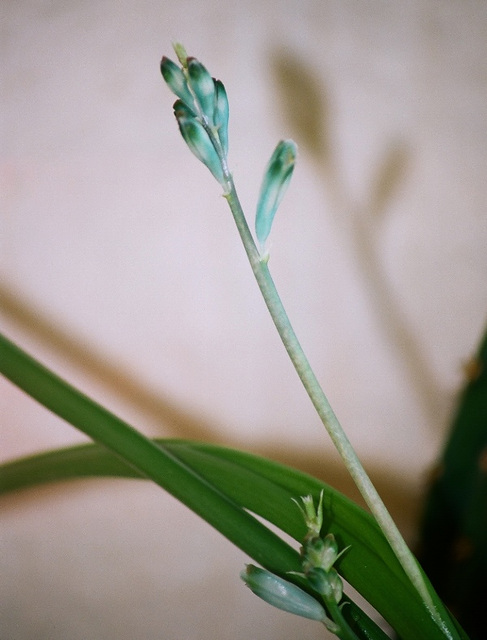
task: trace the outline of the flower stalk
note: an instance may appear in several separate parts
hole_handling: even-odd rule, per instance
[[[268,267],[268,255],[262,249],[263,243],[267,240],[276,210],[288,185],[295,162],[296,148],[292,141],[283,141],[276,149],[268,165],[261,191],[257,211],[257,236],[261,251],[257,247],[246,220],[227,161],[228,147],[227,133],[228,121],[228,103],[223,85],[211,77],[204,67],[193,58],[188,58],[182,46],[176,44],[175,49],[182,66],[177,73],[173,62],[164,57],[161,64],[162,75],[169,87],[184,105],[174,109],[183,137],[191,150],[210,170],[222,186],[255,277],[273,321],[294,367],[332,441],[360,492],[408,577],[414,586],[432,617],[447,637],[452,637],[434,604],[418,564],[366,472],[333,410],[303,350],[291,324]],[[215,167],[215,153],[220,167]]]

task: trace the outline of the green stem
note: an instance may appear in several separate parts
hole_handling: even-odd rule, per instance
[[[224,195],[228,202],[255,277],[277,330],[295,368],[321,420],[359,490],[379,525],[405,572],[415,587],[433,618],[449,638],[449,632],[434,604],[416,560],[407,545],[360,461],[333,410],[313,371],[290,322],[267,265],[267,261],[258,251],[244,215],[231,175],[227,173],[227,189]]]
[[[332,599],[323,598],[327,607],[329,613],[332,619],[339,627],[339,631],[334,632],[341,640],[359,640],[357,635],[353,631],[348,624],[344,617],[340,608],[336,602]]]

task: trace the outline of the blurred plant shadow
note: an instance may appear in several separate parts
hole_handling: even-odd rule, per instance
[[[412,159],[412,151],[404,140],[392,139],[377,160],[369,183],[368,192],[363,202],[357,202],[350,192],[337,151],[339,132],[334,130],[334,112],[331,93],[325,80],[317,77],[306,62],[287,50],[278,50],[270,55],[271,67],[284,122],[301,149],[312,161],[323,188],[323,195],[330,204],[329,220],[340,229],[344,251],[349,251],[357,263],[364,290],[368,295],[372,309],[392,352],[396,355],[399,366],[403,368],[421,404],[430,429],[444,429],[449,408],[434,371],[399,302],[381,260],[380,236],[399,191],[405,186]]]
[[[59,326],[39,310],[31,306],[5,284],[0,282],[0,310],[14,325],[32,337],[42,345],[76,368],[114,396],[130,404],[142,415],[151,419],[158,429],[158,433],[152,436],[173,437],[215,443],[231,447],[242,448],[241,443],[237,443],[228,437],[221,439],[222,429],[217,429],[172,401],[161,392],[149,390],[117,362],[110,361],[91,346]],[[325,481],[361,505],[365,506],[359,493],[341,462],[336,456],[312,450],[289,448],[273,443],[257,446],[249,441],[244,448],[251,452],[290,465]],[[416,526],[418,501],[417,488],[409,486],[393,475],[379,468],[370,468],[370,475],[395,519],[406,537],[411,535]]]

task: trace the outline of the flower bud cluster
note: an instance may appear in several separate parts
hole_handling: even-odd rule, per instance
[[[323,519],[323,493],[321,493],[317,509],[315,508],[312,496],[301,497],[302,506],[297,502],[298,506],[303,514],[308,531],[305,537],[301,551],[303,573],[301,574],[315,591],[324,597],[325,602],[331,600],[338,604],[341,600],[343,593],[343,585],[341,579],[333,565],[347,548],[338,553],[338,547],[333,533],[328,533],[323,539],[320,535]]]
[[[319,536],[323,520],[322,493],[316,510],[312,496],[302,497],[302,505],[296,501],[305,519],[307,531],[301,551],[302,566],[303,572],[289,572],[305,579],[308,586],[322,597],[326,605],[335,606],[340,603],[343,593],[342,581],[333,565],[346,549],[339,553],[334,536],[330,533],[323,538]],[[340,634],[340,626],[328,617],[325,609],[315,597],[292,583],[264,569],[249,564],[241,576],[249,588],[263,600],[280,609],[307,618],[322,622],[333,633]]]
[[[178,98],[174,105],[174,111],[182,137],[194,155],[209,168],[211,172],[221,185],[225,187],[226,183],[224,168],[228,152],[228,127],[229,109],[227,95],[223,84],[211,76],[207,70],[196,58],[188,57],[182,45],[175,45],[175,51],[182,66],[179,66],[167,57],[163,57],[160,66],[162,75],[169,88]]]

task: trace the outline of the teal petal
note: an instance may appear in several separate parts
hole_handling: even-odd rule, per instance
[[[191,57],[187,58],[188,82],[191,89],[194,94],[199,105],[202,113],[207,119],[209,124],[214,125],[215,97],[215,85],[212,77],[207,70],[197,59]]]
[[[182,117],[191,118],[197,118],[197,114],[191,109],[181,100],[177,100],[173,106],[174,113],[177,120],[178,120]]]
[[[186,104],[190,109],[194,107],[194,99],[189,88],[185,75],[181,68],[176,65],[173,61],[166,57],[163,57],[160,65],[161,73],[166,83],[172,92]]]
[[[255,225],[256,235],[262,248],[265,243],[271,230],[275,214],[289,184],[294,168],[297,152],[297,145],[291,140],[285,140],[279,142],[268,164],[260,192],[257,208]]]
[[[207,132],[199,120],[193,117],[189,117],[183,112],[176,112],[176,116],[181,134],[193,154],[204,164],[208,167],[213,175],[223,187],[225,185],[225,180],[220,160]]]
[[[217,129],[218,136],[225,156],[228,154],[228,131],[229,109],[229,104],[225,88],[223,84],[220,80],[214,80],[215,92],[215,101],[214,124]]]

